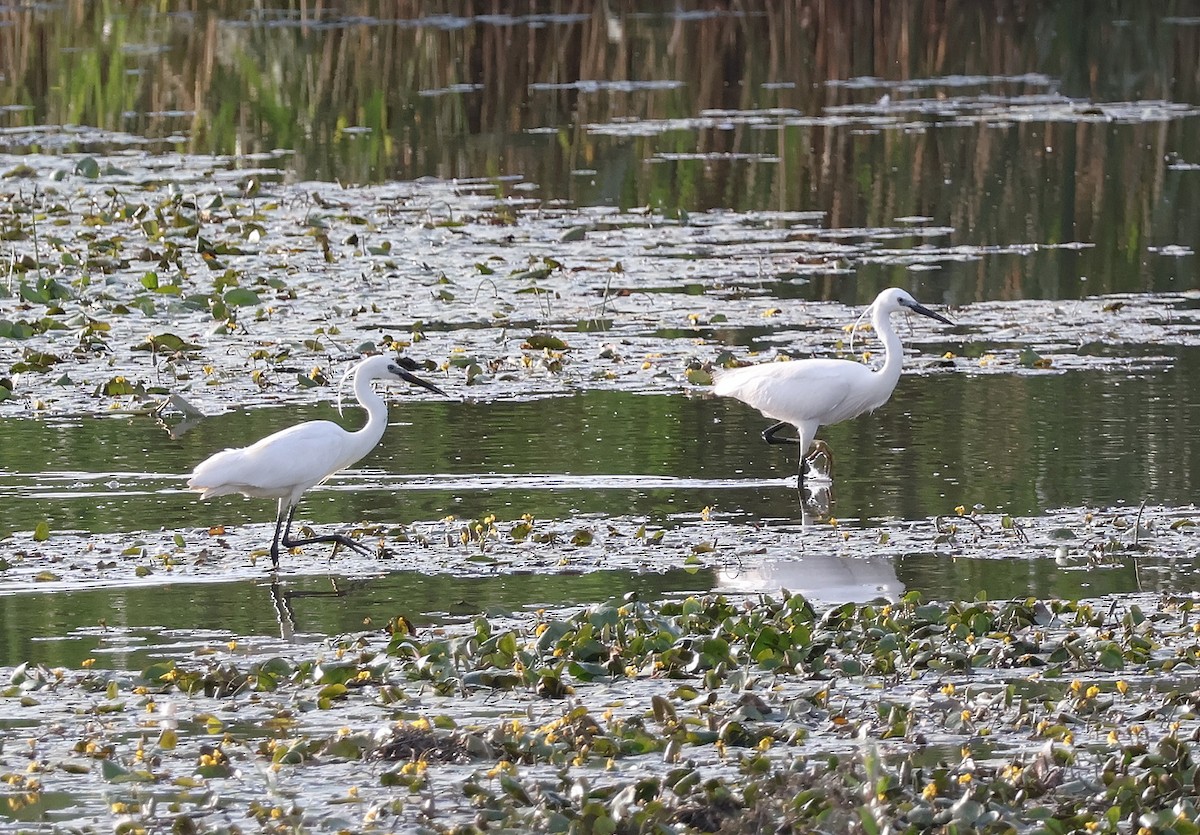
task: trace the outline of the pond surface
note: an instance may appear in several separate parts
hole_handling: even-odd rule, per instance
[[[731,9],[613,4],[582,11],[574,4],[544,3],[528,14],[463,15],[459,4],[420,4],[393,18],[357,1],[313,10],[297,3],[270,10],[223,3],[189,3],[169,14],[150,6],[123,8],[76,2],[0,8],[0,144],[14,152],[237,154],[237,165],[257,176],[356,183],[437,178],[490,178],[496,187],[548,205],[648,207],[672,215],[710,210],[819,212],[829,228],[887,227],[900,218],[928,218],[947,227],[968,262],[935,278],[959,298],[1073,298],[1091,293],[1193,287],[1192,266],[1181,271],[1175,256],[1195,252],[1200,173],[1197,78],[1177,68],[1195,66],[1200,47],[1195,3],[1119,3],[1099,13],[1083,4],[1036,11],[904,3],[881,11],[861,0],[832,6],[748,4]],[[972,247],[1088,242],[1081,254],[1038,259],[970,258]],[[841,280],[820,287],[821,296],[865,303],[872,296]],[[904,274],[881,264],[864,267],[861,277],[889,282]]]
[[[0,546],[0,725],[29,737],[30,755],[0,741],[0,832],[76,821],[83,831],[261,825],[329,831],[500,822],[517,831],[577,823],[716,828],[729,786],[775,774],[793,816],[811,762],[844,755],[855,787],[894,766],[895,810],[955,816],[957,826],[1032,828],[1012,790],[1062,810],[1085,796],[1110,806],[1060,822],[1082,832],[1145,822],[1119,775],[1093,786],[1099,753],[1160,732],[1165,757],[1196,721],[1170,693],[1194,690],[1193,664],[1200,395],[1200,74],[1200,4],[1049,5],[890,3],[688,5],[538,3],[515,15],[440,3],[401,4],[393,17],[368,4],[103,4],[69,1],[0,7]],[[359,426],[359,408],[334,409],[340,375],[371,351],[409,355],[450,397],[390,386],[390,427],[374,452],[305,496],[297,521],[387,549],[372,557],[310,546],[284,556],[278,577],[266,572],[274,503],[229,496],[203,503],[185,489],[186,473],[209,454],[311,418]],[[955,325],[897,319],[907,365],[892,399],[873,414],[822,429],[833,467],[798,495],[796,451],[763,444],[761,414],[708,392],[715,367],[818,356],[880,363],[878,342],[854,320],[885,286],[902,286]],[[475,738],[468,761],[380,764],[380,738],[421,723]],[[733,628],[744,616],[753,635],[824,636],[793,675],[761,640],[744,647]],[[590,744],[546,755],[573,721]],[[817,604],[811,623],[787,608],[785,588]],[[680,763],[705,776],[703,799],[683,788]],[[544,724],[532,749],[513,742],[524,721]],[[884,794],[850,820],[885,822]],[[623,617],[648,632],[624,643],[611,637]],[[600,728],[621,745],[587,763]],[[449,799],[446,819],[424,810],[421,792]],[[1013,768],[1076,778],[1017,783]],[[668,774],[670,804],[642,802]],[[1128,695],[1146,691],[1170,703],[1142,709]],[[549,648],[579,618],[578,643]],[[627,654],[670,635],[653,659]],[[860,758],[863,738],[879,746],[878,763]],[[793,817],[795,829],[838,825]]]
[[[728,520],[797,519],[795,450],[764,445],[758,435],[768,422],[744,404],[697,393],[691,396],[586,391],[570,397],[453,404],[394,397],[391,427],[369,457],[307,494],[300,517],[322,525],[357,518],[392,524],[447,516],[516,518],[526,513],[543,520],[634,515],[665,525],[709,507]],[[1028,517],[1061,507],[1191,503],[1193,474],[1200,468],[1200,443],[1182,418],[1200,408],[1200,391],[1190,381],[1200,373],[1200,349],[1179,348],[1169,370],[1157,376],[1103,371],[1031,375],[942,373],[903,379],[889,403],[875,414],[821,430],[835,457],[829,513],[844,521],[920,520],[951,512],[958,505]],[[204,503],[183,489],[189,467],[226,445],[247,443],[303,419],[339,419],[330,407],[291,407],[282,409],[237,410],[202,420],[176,439],[153,416],[15,418],[0,424],[0,441],[8,451],[0,477],[0,495],[11,531],[30,530],[45,519],[53,531],[80,530],[101,534],[273,521],[274,503],[233,496]],[[344,424],[357,426],[348,408]]]

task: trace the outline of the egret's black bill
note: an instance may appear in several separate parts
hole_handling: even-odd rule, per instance
[[[931,310],[916,302],[906,303],[902,301],[901,304],[912,311],[934,319],[948,325],[954,326],[955,323],[943,316]]]
[[[405,381],[421,387],[443,396],[449,396],[438,386],[411,373],[411,372],[421,367],[416,361],[408,357],[396,357],[396,365],[399,367],[397,373]]]

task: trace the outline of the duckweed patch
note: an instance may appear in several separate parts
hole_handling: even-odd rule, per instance
[[[1192,597],[1166,596],[1139,600],[924,602],[914,593],[895,603],[817,608],[800,595],[736,599],[713,595],[661,601],[632,600],[502,619],[481,617],[459,627],[415,631],[400,617],[383,629],[343,636],[316,650],[258,658],[234,641],[201,654],[165,659],[135,673],[22,665],[6,670],[0,692],[0,719],[17,729],[0,751],[6,817],[66,793],[104,822],[81,830],[158,828],[216,831],[232,825],[349,827],[369,831],[418,826],[433,832],[481,831],[493,827],[547,831],[741,831],[746,826],[869,832],[888,826],[912,833],[945,826],[1001,833],[1017,829],[1115,831],[1191,820],[1196,774],[1197,603]]]

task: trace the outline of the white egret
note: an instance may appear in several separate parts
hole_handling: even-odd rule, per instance
[[[295,509],[304,492],[357,461],[373,449],[382,437],[387,423],[387,404],[370,384],[377,379],[396,379],[415,384],[445,396],[439,387],[412,374],[418,365],[409,358],[373,356],[359,362],[353,369],[355,397],[368,414],[366,425],[356,431],[348,431],[330,421],[320,420],[305,422],[274,433],[247,447],[226,449],[213,455],[196,466],[187,484],[189,489],[201,493],[204,499],[235,493],[257,498],[278,499],[278,514],[270,552],[274,569],[278,568],[280,545],[289,548],[312,543],[335,542],[369,555],[370,549],[341,534],[291,540],[290,529]]]
[[[907,292],[898,288],[890,288],[880,292],[869,309],[873,327],[883,343],[886,355],[884,365],[876,372],[856,361],[833,359],[815,359],[766,363],[732,369],[716,369],[713,391],[717,394],[736,398],[756,408],[767,417],[778,421],[763,432],[762,437],[769,444],[798,444],[800,455],[800,484],[802,488],[809,447],[813,445],[819,426],[839,422],[876,409],[889,399],[900,377],[902,365],[902,345],[891,324],[891,313],[909,310],[951,325],[950,320],[922,306]],[[789,424],[797,428],[798,438],[780,437],[778,433]]]

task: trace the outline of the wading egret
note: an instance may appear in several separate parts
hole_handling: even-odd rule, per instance
[[[769,444],[798,444],[800,455],[799,482],[802,488],[808,452],[819,426],[840,422],[878,408],[889,399],[900,377],[902,364],[902,345],[890,322],[891,313],[909,310],[951,325],[955,323],[921,305],[906,291],[890,287],[879,294],[869,309],[873,326],[885,348],[885,362],[877,372],[856,361],[832,359],[815,359],[766,363],[738,368],[716,370],[713,391],[718,395],[736,398],[756,408],[767,417],[778,421],[763,432],[762,437]],[[797,429],[798,438],[780,437],[779,432],[790,424]]]
[[[227,494],[240,493],[248,497],[278,499],[278,511],[273,541],[270,550],[273,569],[278,569],[280,544],[287,548],[316,543],[334,542],[366,554],[371,553],[369,548],[342,535],[317,536],[295,540],[290,538],[290,529],[297,504],[305,491],[359,460],[375,447],[383,435],[387,422],[387,406],[382,397],[372,389],[371,381],[393,379],[409,382],[445,396],[439,387],[414,375],[417,364],[409,358],[373,356],[359,362],[349,373],[354,375],[354,394],[369,416],[365,426],[357,431],[347,431],[335,423],[323,420],[305,422],[274,433],[247,447],[226,449],[211,456],[196,467],[187,483],[189,489],[200,493],[206,499]]]

